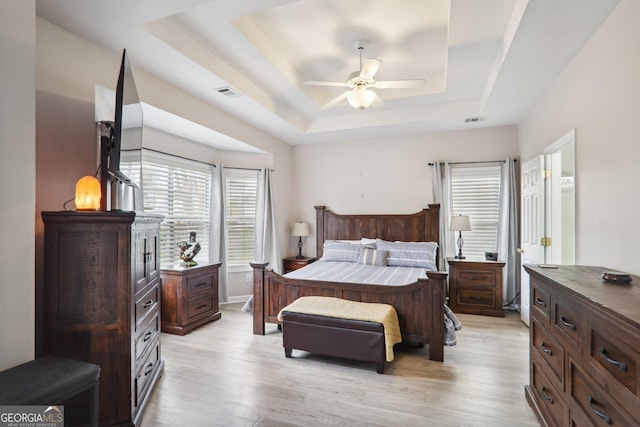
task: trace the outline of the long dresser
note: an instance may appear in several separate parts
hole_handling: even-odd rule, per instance
[[[160,324],[159,227],[162,217],[131,212],[70,212],[43,212],[42,217],[45,225],[43,306],[44,310],[44,352],[90,362],[100,365],[99,417],[101,426],[131,426],[139,423],[146,402],[163,369],[160,348]],[[68,410],[84,406],[81,401],[68,406]],[[82,414],[68,413],[72,425],[75,416],[81,419]]]
[[[527,399],[543,425],[556,426],[640,426],[640,277],[632,276],[632,283],[611,283],[603,281],[600,277],[607,268],[582,266],[558,266],[554,268],[526,265],[525,270],[530,274],[531,292],[530,353],[530,384],[525,387]]]

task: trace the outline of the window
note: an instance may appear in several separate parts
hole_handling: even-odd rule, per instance
[[[229,270],[238,269],[249,269],[249,263],[255,261],[255,236],[258,170],[225,169],[225,218],[226,248],[226,265]]]
[[[478,257],[483,258],[485,250],[495,252],[497,248],[501,184],[501,173],[502,165],[498,163],[479,164],[463,165],[451,165],[451,215],[466,215],[470,217],[472,231],[462,232],[464,241],[463,254],[468,257]]]
[[[175,262],[179,260],[178,242],[188,240],[190,232],[195,231],[197,240],[201,245],[201,250],[194,260],[202,262],[209,261],[210,206],[211,166],[203,163],[157,153],[144,150],[142,158],[142,182],[144,197],[144,212],[164,215],[160,230],[160,257],[161,263]],[[135,174],[135,164],[121,163],[121,168],[126,174],[129,168]]]

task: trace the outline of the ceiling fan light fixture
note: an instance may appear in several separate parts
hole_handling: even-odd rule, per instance
[[[347,95],[347,99],[350,105],[357,109],[362,110],[372,105],[375,99],[375,92],[366,88],[366,86],[362,85],[358,85]]]

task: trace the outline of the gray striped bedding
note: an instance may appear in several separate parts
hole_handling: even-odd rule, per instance
[[[419,277],[427,279],[426,268],[410,267],[365,265],[355,262],[347,262],[327,261],[319,260],[300,269],[288,273],[283,276],[291,278],[340,282],[396,286],[405,285],[415,282]]]

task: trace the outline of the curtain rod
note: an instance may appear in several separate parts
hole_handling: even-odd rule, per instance
[[[203,161],[193,159],[178,155],[174,154],[172,154],[157,150],[148,148],[142,147],[142,150],[144,150],[161,154],[175,157],[186,160],[200,163],[215,167],[217,167],[217,165]],[[122,150],[123,152],[134,151],[138,151],[136,150]]]
[[[259,171],[265,168],[256,168],[238,167],[234,167],[228,166],[230,167],[225,167],[225,169],[233,169],[242,170]],[[275,170],[274,169],[270,169],[271,172],[275,172]]]
[[[496,160],[492,161],[483,161],[463,162],[449,162],[450,165],[468,164],[472,164],[493,163],[503,163],[507,160]],[[433,166],[436,164],[432,162],[429,162],[428,164],[429,166]],[[442,165],[446,164],[444,163],[446,162],[438,162]],[[517,159],[513,159],[514,162],[517,162]]]

